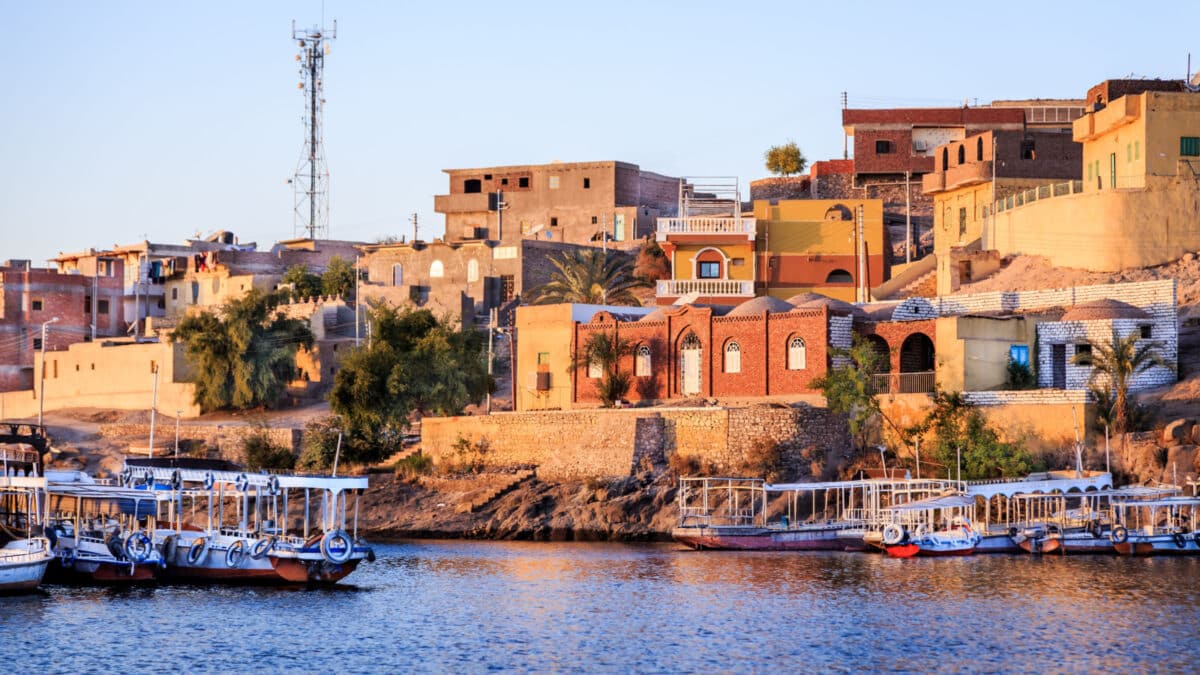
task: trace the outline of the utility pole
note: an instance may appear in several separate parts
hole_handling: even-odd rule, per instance
[[[57,322],[60,317],[54,317],[49,320],[42,323],[41,336],[41,369],[39,393],[39,403],[38,422],[39,428],[43,426],[44,399],[45,397],[44,391],[46,378],[45,375],[46,365],[45,356],[47,340],[47,328],[49,324]]]
[[[356,256],[355,265],[355,295],[354,299],[355,305],[355,347],[358,347],[360,343],[360,334],[359,321],[360,317],[359,288],[360,273],[359,268],[361,256]]]
[[[155,424],[156,420],[157,394],[159,366],[156,363],[153,369],[153,378],[152,401],[149,437],[149,443],[148,456],[152,459],[154,452]]]
[[[418,213],[412,213],[410,219],[413,226],[413,243],[418,242],[418,233],[419,229],[418,224]]]
[[[325,100],[323,96],[323,73],[324,59],[329,53],[329,41],[336,39],[337,24],[335,19],[331,32],[321,26],[298,30],[293,19],[292,28],[292,39],[297,41],[301,52],[296,57],[302,79],[298,86],[305,96],[305,137],[304,148],[292,181],[294,192],[294,229],[296,235],[303,229],[311,240],[328,237],[329,217],[329,175],[325,159],[321,117]]]
[[[91,341],[95,342],[97,335],[97,326],[98,318],[97,314],[98,308],[98,272],[99,260],[97,258],[93,276],[93,290],[91,306]]]
[[[848,138],[844,131],[843,136],[843,158],[844,160],[848,159]],[[847,92],[843,91],[841,94],[841,106],[843,110],[848,109],[848,99]]]
[[[906,199],[906,242],[905,253],[906,263],[911,263],[912,245],[911,206],[911,194],[910,171],[905,171],[905,177]]]
[[[490,379],[493,374],[493,338],[497,320],[498,312],[498,308],[492,308],[489,314],[488,331],[487,372]],[[492,404],[490,389],[486,395],[486,410],[487,414],[491,414]]]
[[[857,302],[868,302],[866,287],[866,270],[867,266],[864,233],[864,206],[860,204],[857,208],[856,213],[857,248],[859,268]]]
[[[176,460],[179,456],[179,445],[180,423],[181,410],[177,409],[176,411],[175,426],[175,431],[174,454]]]

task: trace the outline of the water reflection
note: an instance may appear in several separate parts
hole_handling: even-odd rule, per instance
[[[0,642],[44,647],[15,650],[21,669],[121,670],[131,648],[154,643],[154,661],[182,669],[229,670],[255,667],[370,671],[402,669],[472,671],[494,668],[553,670],[726,670],[792,668],[818,669],[989,670],[1194,669],[1186,647],[1195,641],[1200,610],[1200,560],[1007,556],[906,560],[859,554],[696,553],[671,546],[468,542],[408,542],[378,547],[379,561],[359,568],[349,586],[318,590],[167,586],[124,590],[53,588],[39,595],[0,599]],[[44,645],[72,645],[69,649],[45,650]]]

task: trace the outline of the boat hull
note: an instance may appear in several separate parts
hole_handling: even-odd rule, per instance
[[[71,565],[65,565],[60,557],[47,567],[46,581],[57,583],[112,585],[152,583],[155,579],[156,564],[150,563],[132,564],[128,562],[117,562],[76,560]]]
[[[1183,541],[1184,545],[1180,547],[1172,535],[1135,536],[1130,534],[1127,541],[1113,544],[1113,548],[1120,554],[1125,555],[1200,555],[1200,544],[1193,535],[1188,535]]]
[[[8,562],[0,561],[0,593],[7,594],[26,592],[36,589],[41,583],[43,579],[51,558],[47,557],[41,560],[21,562]]]
[[[763,550],[794,551],[845,550],[846,543],[837,536],[840,530],[833,528],[784,530],[754,527],[687,527],[676,527],[672,532],[672,537],[678,542],[697,550]]]

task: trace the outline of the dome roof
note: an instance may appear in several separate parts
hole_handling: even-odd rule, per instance
[[[1107,298],[1077,304],[1070,307],[1062,316],[1061,321],[1082,321],[1124,319],[1147,319],[1151,318],[1146,312],[1125,302]]]
[[[848,315],[860,318],[866,318],[866,313],[859,307],[850,303],[832,298],[822,296],[821,298],[815,299],[797,306],[797,309],[816,309],[823,306],[828,307],[830,313]]]
[[[725,315],[728,316],[751,316],[760,314],[764,312],[774,313],[791,312],[795,307],[783,300],[769,296],[758,296],[739,305]]]
[[[803,304],[829,297],[822,294],[813,292],[805,292],[793,296],[787,299],[788,303],[794,306],[799,306]]]

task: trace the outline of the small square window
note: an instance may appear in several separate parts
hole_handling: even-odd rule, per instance
[[[107,315],[109,312],[109,300],[99,300],[97,304],[98,308],[97,310],[99,314],[103,314]]]
[[[508,185],[508,178],[502,178],[501,181],[501,185],[505,185],[504,186]]]
[[[598,224],[598,217],[596,216],[592,216],[591,219],[591,224],[594,224],[592,225]]]
[[[529,188],[529,177],[519,177],[518,182],[518,187],[525,188]]]
[[[875,150],[876,154],[888,154],[892,152],[892,145],[890,140],[875,140]]]
[[[493,177],[492,174],[485,174],[484,176],[484,180],[492,180]]]
[[[43,301],[39,299],[36,299],[31,301],[31,311],[42,311],[43,307]]]
[[[1009,355],[1010,361],[1025,366],[1029,365],[1029,345],[1011,345]]]
[[[1183,156],[1200,156],[1200,137],[1181,137],[1180,142],[1180,154]]]
[[[553,217],[549,220],[551,221],[550,223],[551,227],[557,227],[558,225],[558,219],[557,217]]]
[[[583,180],[583,188],[586,189],[590,189],[590,178],[586,176]]]
[[[1035,149],[1035,142],[1032,140],[1023,140],[1020,145],[1020,155],[1022,160],[1033,160],[1036,158]]]
[[[1092,365],[1092,344],[1077,344],[1075,347],[1076,365],[1087,366]]]
[[[560,176],[549,176],[549,189],[554,190],[559,189],[560,181]]]
[[[700,279],[715,279],[720,278],[720,262],[699,262],[698,274]]]
[[[537,365],[548,365],[550,361],[550,352],[538,352],[537,357]]]
[[[35,337],[33,340],[33,350],[41,350],[43,345],[42,339],[39,337]]]
[[[1140,337],[1143,339],[1150,339],[1152,336],[1152,326],[1148,324],[1140,326]]]

